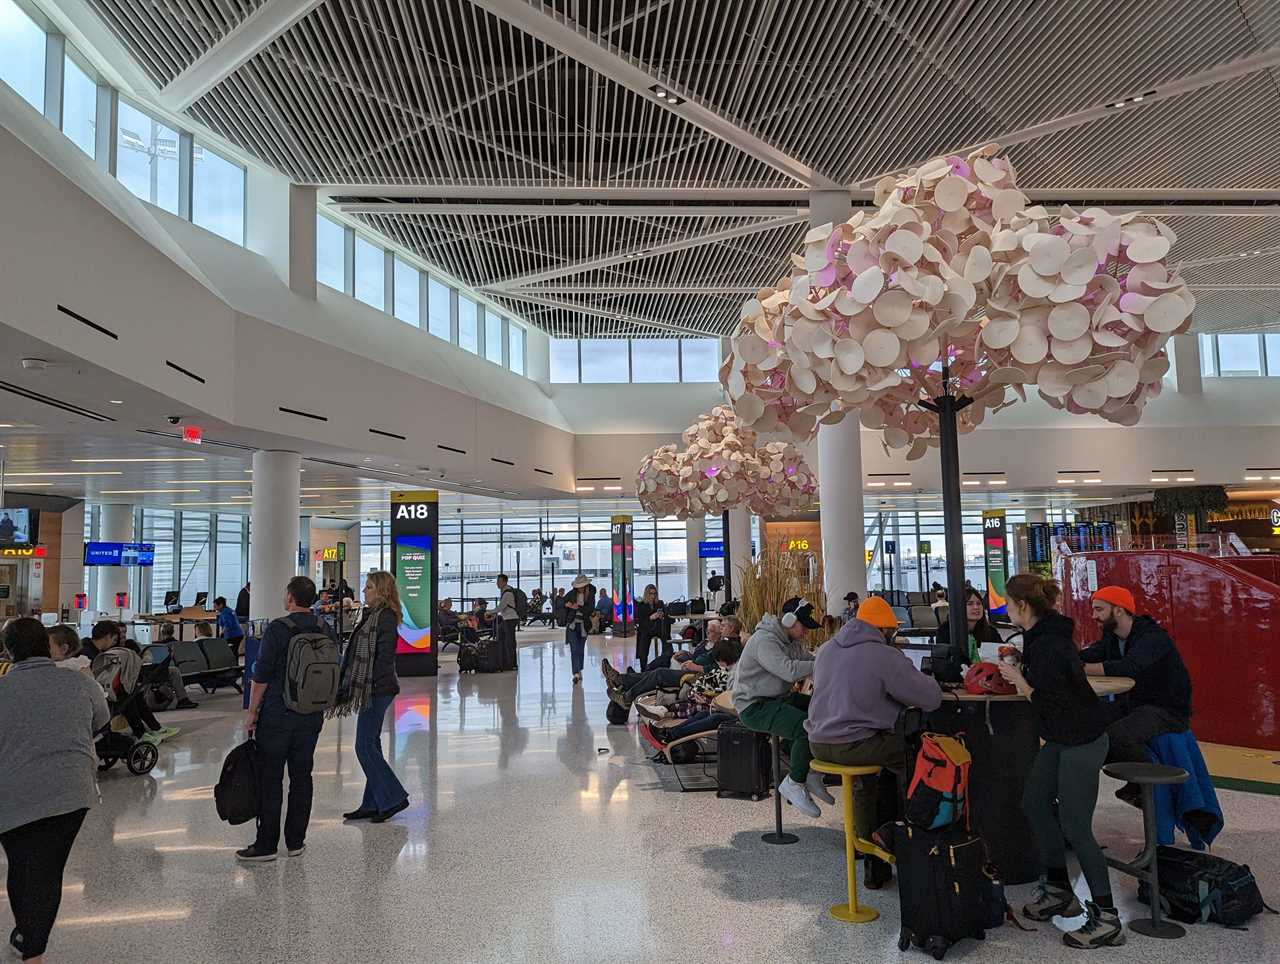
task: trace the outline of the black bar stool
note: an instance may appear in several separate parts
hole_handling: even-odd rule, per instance
[[[796,843],[799,839],[797,835],[784,832],[782,826],[782,799],[778,789],[781,779],[781,761],[780,738],[776,735],[771,735],[772,748],[773,794],[775,802],[775,830],[762,835],[762,840],[767,843],[780,845]]]
[[[1112,857],[1107,858],[1109,866],[1145,881],[1150,885],[1151,917],[1129,921],[1131,931],[1147,936],[1164,939],[1177,939],[1185,936],[1186,930],[1179,924],[1162,919],[1158,874],[1158,859],[1157,825],[1154,801],[1154,786],[1159,785],[1181,784],[1187,781],[1189,774],[1182,768],[1150,763],[1127,762],[1105,765],[1102,771],[1115,779],[1138,785],[1141,789],[1145,844],[1144,849],[1133,861],[1128,862]]]

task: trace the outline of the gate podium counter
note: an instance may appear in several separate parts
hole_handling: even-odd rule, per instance
[[[972,829],[984,838],[991,861],[998,867],[1004,884],[1022,884],[1037,879],[1035,860],[1037,849],[1032,830],[1022,808],[1023,789],[1040,745],[1036,715],[1028,700],[1020,695],[977,695],[962,691],[945,691],[940,708],[928,716],[928,727],[938,732],[950,734],[963,733],[972,758],[969,791]],[[1132,690],[1135,681],[1126,677],[1088,677],[1092,688],[1103,698]]]

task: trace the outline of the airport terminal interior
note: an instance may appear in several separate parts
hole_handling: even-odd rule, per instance
[[[1210,0],[699,2],[638,0],[0,0],[0,821],[3,952],[22,960],[464,962],[1075,960],[1269,962],[1280,954],[1280,422],[1280,4]]]

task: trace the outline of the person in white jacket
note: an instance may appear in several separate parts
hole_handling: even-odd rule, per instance
[[[500,593],[500,597],[495,616],[499,650],[502,670],[513,670],[517,669],[516,631],[519,620],[515,594],[510,586],[507,575],[499,574],[496,581]]]

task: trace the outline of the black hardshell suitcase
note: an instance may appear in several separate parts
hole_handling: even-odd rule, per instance
[[[938,960],[942,960],[951,945],[965,938],[984,939],[989,916],[991,881],[983,870],[987,862],[986,849],[981,838],[957,823],[939,830],[926,830],[898,822],[893,825],[892,851],[895,855],[902,922],[898,946],[904,951],[911,945],[921,948]]]
[[[735,722],[725,722],[717,730],[717,768],[718,796],[733,794],[747,796],[754,802],[767,796],[771,785],[771,752],[767,735],[753,731]]]
[[[478,658],[477,673],[496,673],[502,671],[502,646],[496,638],[489,638],[478,641]]]

